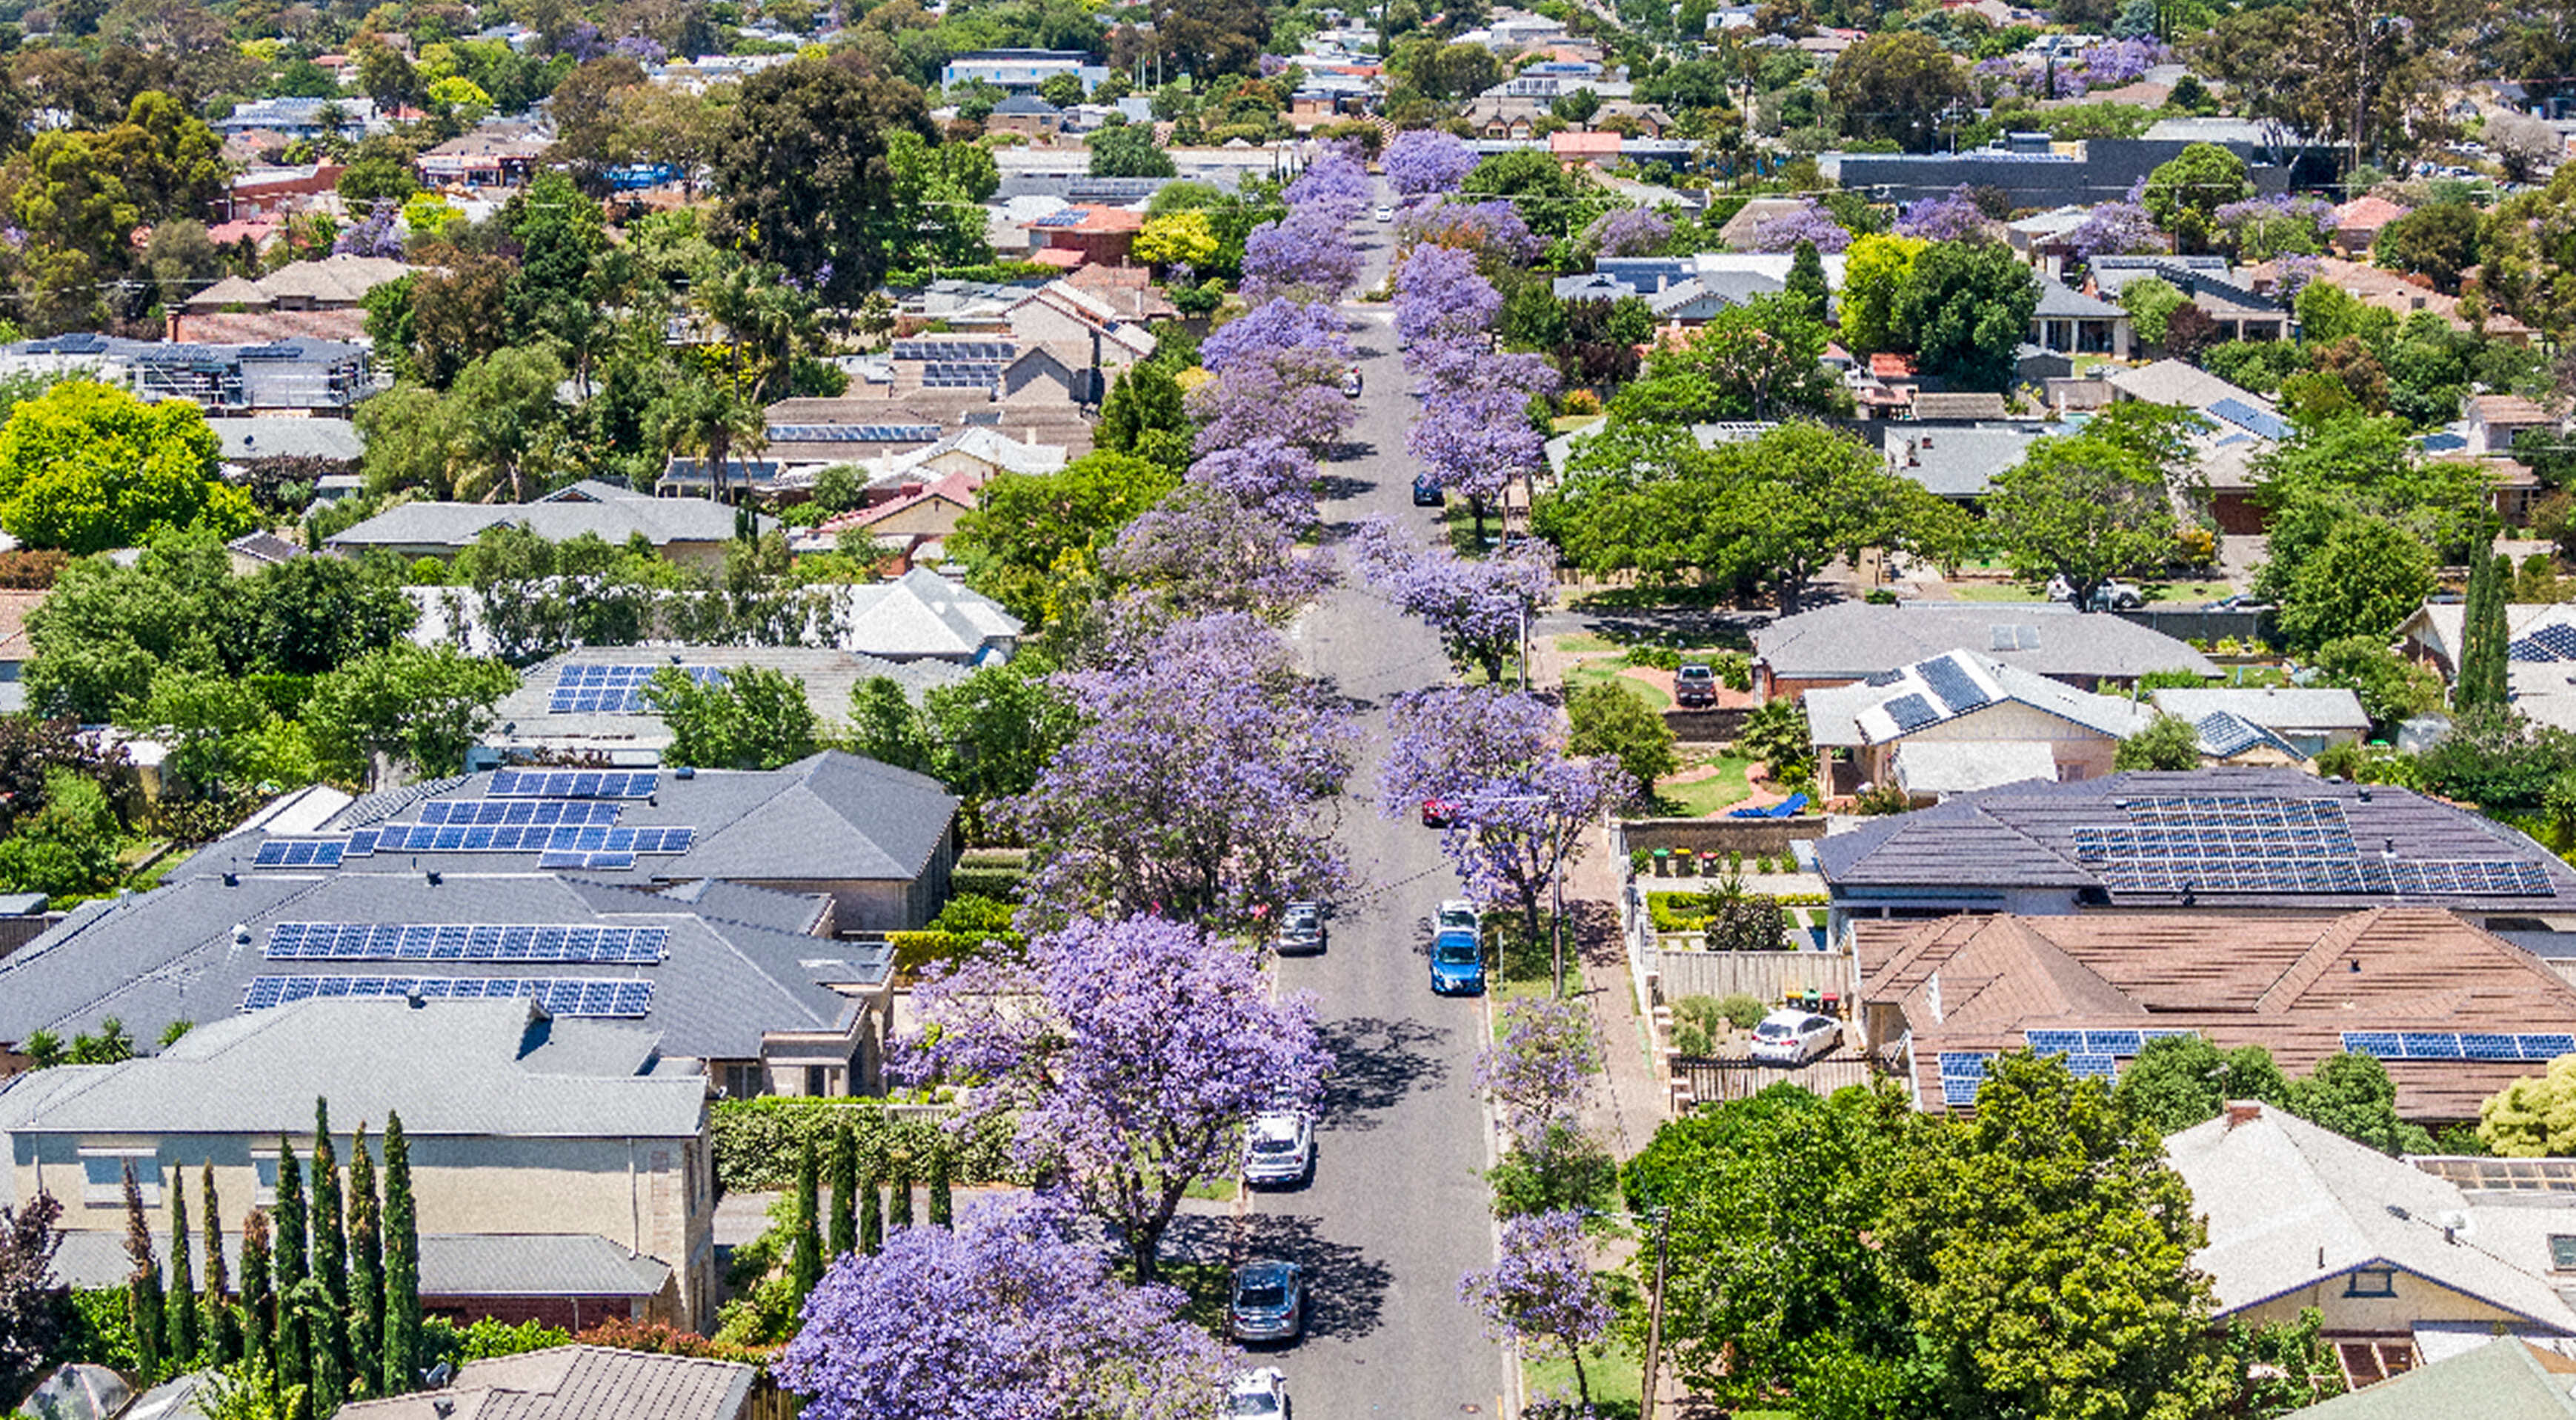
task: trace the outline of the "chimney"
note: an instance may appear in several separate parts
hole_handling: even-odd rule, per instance
[[[2226,1108],[2226,1121],[2229,1129],[2259,1120],[2263,1115],[2263,1107],[2260,1102],[2230,1102]]]

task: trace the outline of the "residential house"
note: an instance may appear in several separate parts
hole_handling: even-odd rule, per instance
[[[209,413],[269,413],[344,416],[376,390],[366,348],[355,344],[303,337],[247,343],[196,344],[139,341],[91,333],[74,333],[0,345],[0,374],[29,373],[78,376],[118,385],[147,400],[178,399],[194,402]]]
[[[1562,130],[1548,135],[1549,153],[1564,167],[1600,167],[1616,164],[1620,159],[1623,135],[1616,130]]]
[[[2281,1420],[2410,1420],[2431,1415],[2532,1417],[2542,1420],[2576,1417],[2576,1358],[2517,1336],[2491,1339],[2462,1352],[2389,1375],[2382,1381],[2287,1413]]]
[[[233,539],[225,544],[228,564],[235,575],[250,575],[267,567],[279,565],[312,555],[303,545],[263,529]]]
[[[1762,699],[1801,697],[1809,692],[1860,681],[1963,648],[2080,689],[2091,690],[2104,682],[2123,687],[2153,671],[2184,670],[2215,677],[2215,664],[2183,642],[2109,613],[2080,613],[2061,606],[2000,606],[1915,602],[1887,606],[1851,600],[1781,617],[1754,631],[1753,688]]]
[[[2409,209],[2373,194],[2365,194],[2334,207],[2335,229],[2331,242],[2338,253],[2351,259],[2366,256],[2374,245],[2381,230],[2396,219],[2408,215]]]
[[[1757,198],[1749,199],[1718,231],[1718,237],[1730,251],[1747,252],[1752,250],[1758,230],[1769,222],[1795,216],[1807,209],[1807,201],[1800,198]]]
[[[2291,427],[2271,401],[2179,360],[2163,359],[2142,367],[2115,371],[2106,378],[2115,399],[2135,400],[2187,409],[2201,415],[2201,426],[2189,435],[2195,466],[2208,495],[2210,514],[2222,534],[2258,535],[2267,527],[2270,511],[2255,500],[2254,461],[2273,444],[2290,436]]]
[[[897,662],[938,661],[971,667],[1006,660],[1016,651],[1024,624],[992,599],[936,572],[917,568],[887,582],[832,587],[833,609],[826,634],[841,648]]]
[[[447,140],[424,151],[414,159],[414,167],[426,187],[475,190],[490,188],[509,189],[525,186],[554,139],[523,128],[482,127]]]
[[[990,131],[1021,134],[1034,142],[1051,143],[1066,124],[1064,110],[1032,93],[1010,95],[994,106],[984,125]]]
[[[971,473],[952,473],[929,482],[906,482],[898,485],[893,498],[833,516],[790,542],[795,551],[833,549],[848,535],[859,534],[898,559],[907,571],[918,561],[940,561],[945,539],[955,531],[962,517],[976,507],[981,480]]]
[[[1091,365],[1113,373],[1153,354],[1156,339],[1142,322],[1123,314],[1118,305],[1061,279],[1024,295],[1004,314],[1010,336],[1024,345],[1035,343],[1078,346],[1092,351]],[[1132,227],[1124,240],[1132,244]]]
[[[1116,266],[1093,263],[1079,267],[1062,277],[1066,284],[1110,307],[1119,320],[1145,322],[1176,318],[1179,310],[1152,280],[1152,272],[1144,266]]]
[[[2508,639],[2508,687],[2512,710],[2537,724],[2576,731],[2576,609],[2576,603],[2513,603],[2505,608]],[[2401,624],[2396,637],[2402,654],[2438,670],[2446,680],[2456,680],[2465,644],[2466,605],[2459,600],[2428,602]]]
[[[1972,505],[1989,493],[1993,476],[2018,464],[2032,442],[2041,437],[2069,432],[2070,426],[2027,420],[1978,420],[1962,423],[1928,423],[1920,412],[1927,405],[1938,411],[1942,397],[1917,393],[1913,401],[1918,416],[1912,421],[1878,419],[1865,421],[1855,429],[1865,439],[1874,439],[1887,459],[1890,470],[1941,497]]]
[[[639,536],[667,560],[693,566],[720,567],[738,531],[737,510],[728,504],[700,499],[651,496],[593,480],[582,480],[526,504],[415,501],[396,505],[325,540],[326,549],[345,555],[385,549],[408,560],[424,557],[451,559],[493,527],[523,526],[550,542],[563,542],[588,533],[617,546]],[[776,523],[766,515],[750,514],[763,531]]]
[[[2511,457],[2516,436],[2527,430],[2556,431],[2559,421],[2540,405],[2517,394],[2472,394],[2463,401],[2463,428],[2467,453],[2482,457]]]
[[[2124,361],[2130,357],[2134,321],[2128,312],[2116,303],[2074,290],[2052,276],[2040,276],[2040,297],[2031,320],[2031,342],[2046,350],[2072,354],[2105,354]]]
[[[2294,316],[2285,304],[2257,290],[2250,279],[2240,279],[2223,257],[2147,255],[2102,255],[2088,263],[2094,293],[2113,303],[2129,281],[2154,278],[2175,287],[2214,321],[2222,339],[2249,341],[2289,339]]]
[[[1850,684],[1809,691],[1803,699],[1817,756],[1817,781],[1828,795],[1841,796],[1896,784],[1895,761],[1901,749],[1916,742],[1987,746],[2037,744],[2047,750],[2053,780],[2074,780],[2110,774],[2119,745],[2148,724],[2152,714],[2131,699],[2090,693],[1978,653],[1957,649]],[[2017,750],[2007,762],[2019,767],[2027,757]]]
[[[2256,125],[2244,124],[2238,131],[2213,133],[2193,125],[2161,121],[2145,135],[2130,139],[2095,138],[2064,145],[2053,144],[2046,134],[2010,134],[1990,147],[1959,152],[1824,155],[1819,163],[1846,190],[1872,190],[1884,201],[1904,203],[1944,194],[1961,186],[2000,189],[2014,210],[2047,210],[2075,204],[2092,205],[2127,190],[2196,141],[2212,141],[2247,160],[2249,180],[2259,195],[2286,191],[2291,169],[2278,160],[2295,155],[2276,151]]]
[[[952,56],[944,65],[940,81],[944,89],[979,83],[994,86],[1014,94],[1033,93],[1048,79],[1065,74],[1080,79],[1086,98],[1109,73],[1107,66],[1093,64],[1086,52],[1019,48],[976,50]]]
[[[244,477],[257,462],[281,459],[314,460],[353,470],[364,454],[364,437],[352,421],[291,416],[216,417],[208,422],[219,440],[219,455],[228,477]]]
[[[666,668],[695,683],[715,686],[746,670],[772,671],[798,682],[819,725],[836,725],[851,718],[855,688],[878,677],[895,680],[916,702],[925,690],[963,680],[968,670],[937,659],[899,663],[828,647],[659,645],[575,647],[526,668],[516,689],[496,703],[493,724],[466,762],[476,768],[521,764],[599,763],[631,768],[659,766],[674,737],[667,723],[649,704],[644,690],[654,673]]]
[[[210,128],[226,138],[255,133],[272,133],[291,140],[310,141],[328,136],[349,137],[388,130],[393,115],[381,113],[372,99],[354,94],[325,97],[286,97],[262,99],[236,104],[227,115],[210,121]]]
[[[1675,119],[1657,104],[1622,100],[1603,103],[1591,120],[1594,126],[1633,136],[1662,139],[1675,127]]]
[[[344,254],[290,263],[254,280],[234,276],[218,281],[193,295],[168,316],[168,335],[173,342],[254,343],[299,337],[348,343],[366,342],[364,298],[377,287],[424,269],[391,259]]]
[[[393,992],[370,999],[318,999],[210,1016],[152,1057],[18,1074],[0,1088],[0,1138],[15,1199],[51,1194],[63,1205],[61,1272],[79,1285],[108,1286],[125,1274],[123,1180],[131,1170],[157,1223],[166,1180],[190,1190],[209,1165],[224,1209],[218,1224],[230,1250],[252,1208],[273,1206],[282,1137],[309,1151],[317,1098],[330,1103],[336,1153],[348,1158],[359,1126],[379,1136],[389,1115],[402,1115],[420,1241],[424,1309],[569,1325],[632,1317],[702,1331],[712,1324],[718,1293],[706,1079],[699,1061],[663,1053],[664,1031],[560,1015],[526,999],[433,999]]]
[[[439,1388],[385,1399],[354,1402],[341,1407],[331,1420],[448,1420],[457,1415],[515,1420],[593,1420],[606,1416],[650,1417],[654,1420],[752,1420],[756,1368],[738,1363],[679,1355],[652,1354],[590,1345],[570,1345],[467,1362],[451,1381]]]
[[[2200,728],[2206,742],[2227,743],[2245,736],[2248,726],[2280,741],[2297,761],[2311,759],[2333,745],[2358,743],[2368,732],[2371,722],[2354,691],[2337,688],[2167,688],[2147,693],[2156,710],[2190,721]]]
[[[2327,257],[2318,259],[2314,279],[2339,288],[2366,305],[2391,312],[2403,319],[2419,313],[2433,313],[2454,331],[2477,331],[2490,339],[2528,346],[2537,333],[2504,311],[2482,311],[2474,321],[2462,313],[2460,298],[2435,291],[2425,279],[2350,260]],[[2279,276],[2277,262],[2250,269],[2251,279],[2258,289],[2276,289]]]
[[[338,163],[320,162],[311,164],[254,167],[229,179],[220,215],[225,223],[263,216],[280,217],[306,210],[336,191],[336,182],[345,168]]]
[[[46,600],[51,592],[41,589],[0,589],[0,713],[16,714],[28,709],[22,672],[34,653],[26,628],[27,616]],[[0,928],[0,940],[7,940],[6,928]],[[5,909],[0,909],[0,919],[9,915]]]
[[[1074,258],[1060,263],[1068,267],[1086,264],[1126,265],[1136,236],[1146,219],[1141,210],[1106,206],[1067,207],[1031,223],[1031,231],[1042,243],[1034,257],[1044,262],[1049,252]]]
[[[2065,1054],[2077,1074],[2114,1078],[2152,1038],[2196,1033],[2223,1049],[2260,1045],[2288,1074],[2306,1074],[2331,1055],[2355,1053],[2377,1057],[2395,1086],[2399,1115],[2428,1124],[2476,1119],[2481,1100],[2546,1066],[2521,1054],[2564,1043],[2576,1024],[2576,987],[2525,950],[2437,908],[2386,905],[2352,912],[2186,912],[2153,916],[1957,914],[1926,921],[1863,921],[1853,927],[1860,1023],[1875,1056],[1897,1069],[1920,1109],[1936,1112],[1970,1107],[1993,1055],[2022,1049]]]
[[[2287,768],[2212,768],[2170,773],[2138,771],[2054,784],[2019,784],[1958,797],[1817,841],[1812,855],[1827,884],[1832,931],[1839,935],[1854,919],[1990,912],[2036,915],[2345,912],[2404,901],[2452,910],[2476,925],[2505,929],[2576,903],[2576,872],[2511,827],[2403,789],[2333,782]]]
[[[2005,238],[2009,246],[2048,280],[2061,282],[2066,265],[2076,257],[2067,237],[2091,218],[2092,207],[2079,203],[2071,203],[2007,223],[2005,227]]]
[[[2385,1395],[2393,1406],[2348,1407],[2342,1414],[2499,1416],[2547,1414],[2547,1410],[2503,1409],[2489,1393],[2465,1410],[2393,1404],[2401,1396],[2421,1396],[2408,1373],[2455,1356],[2520,1349],[2525,1341],[2562,1351],[2576,1335],[2576,1314],[2561,1291],[2568,1279],[2560,1239],[2576,1237],[2576,1200],[2554,1191],[2514,1193],[2461,1185],[2447,1176],[2453,1163],[2507,1161],[2395,1160],[2270,1104],[2231,1102],[2220,1116],[2166,1138],[2165,1158],[2191,1189],[2195,1208],[2206,1220],[2209,1241],[2191,1259],[2212,1280],[2219,1318],[2248,1324],[2293,1323],[2310,1308],[2322,1318],[2322,1336],[2359,1392],[2344,1405]]]

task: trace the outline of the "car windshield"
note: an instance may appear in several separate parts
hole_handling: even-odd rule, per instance
[[[1279,1413],[1275,1400],[1265,1391],[1237,1391],[1232,1398],[1232,1414],[1239,1416],[1262,1416],[1275,1415]]]
[[[1444,964],[1474,964],[1478,958],[1477,950],[1473,943],[1462,941],[1442,941],[1435,947],[1435,960]]]
[[[1264,1136],[1254,1140],[1251,1147],[1254,1153],[1268,1155],[1292,1152],[1296,1145],[1293,1138],[1285,1136]]]
[[[1684,666],[1677,673],[1682,680],[1705,680],[1713,678],[1713,672],[1710,668],[1697,666]]]
[[[1275,1309],[1285,1305],[1287,1298],[1286,1288],[1280,1284],[1268,1282],[1250,1282],[1239,1288],[1236,1295],[1236,1305],[1249,1309]]]
[[[1285,929],[1292,932],[1304,932],[1314,930],[1318,916],[1312,909],[1290,909],[1285,918]]]
[[[1761,1023],[1756,1032],[1757,1037],[1774,1039],[1786,1037],[1793,1033],[1790,1027],[1785,1023],[1773,1021]]]

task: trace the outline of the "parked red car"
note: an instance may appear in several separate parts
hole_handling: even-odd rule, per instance
[[[1421,820],[1425,827],[1442,828],[1449,826],[1454,817],[1455,810],[1453,805],[1444,799],[1434,797],[1423,799],[1421,806]]]

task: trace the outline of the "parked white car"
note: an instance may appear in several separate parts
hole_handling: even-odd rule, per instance
[[[1753,1060],[1791,1066],[1802,1065],[1841,1046],[1843,1038],[1842,1024],[1834,1018],[1796,1008],[1772,1011],[1756,1027],[1750,1051]]]
[[[1307,1180],[1314,1164],[1313,1122],[1308,1115],[1297,1110],[1268,1110],[1256,1116],[1247,1134],[1243,1174],[1247,1185],[1294,1185]]]
[[[1479,927],[1479,918],[1474,903],[1464,899],[1449,899],[1439,902],[1434,925],[1436,931],[1457,929],[1475,932]]]
[[[2093,610],[2128,610],[2144,606],[2144,595],[2136,586],[2114,579],[2104,581],[2095,591]],[[2053,602],[2070,602],[2074,600],[2074,589],[2063,577],[2052,577],[2047,588],[2047,598]]]
[[[1237,1376],[1230,1388],[1229,1414],[1236,1420],[1289,1420],[1290,1410],[1285,1373],[1276,1367],[1265,1367],[1244,1372]]]

